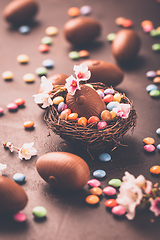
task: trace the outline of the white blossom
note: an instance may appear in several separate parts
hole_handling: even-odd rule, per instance
[[[42,107],[43,108],[45,108],[53,104],[52,99],[51,100],[50,95],[45,92],[41,92],[43,93],[39,93],[34,95],[33,94],[34,100],[37,104],[43,104]]]
[[[23,144],[23,145],[19,150],[19,157],[21,160],[24,159],[28,160],[33,156],[37,154],[37,150],[33,147],[34,143],[35,142],[30,142],[32,143],[27,143]]]
[[[48,93],[53,90],[53,86],[51,81],[49,80],[44,76],[42,76],[41,79],[41,85],[40,86],[43,91],[47,93]]]
[[[88,69],[87,65],[86,65],[82,63],[81,65],[74,65],[73,71],[74,70],[75,72],[75,76],[76,74],[77,79],[79,79],[79,81],[84,81],[88,80],[91,76],[91,73]]]

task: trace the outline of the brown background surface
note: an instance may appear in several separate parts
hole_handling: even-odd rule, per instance
[[[107,186],[109,180],[113,178],[122,178],[126,170],[137,176],[141,174],[154,183],[160,182],[159,177],[152,176],[149,171],[150,167],[160,163],[160,155],[157,150],[152,154],[146,154],[143,149],[143,137],[154,137],[157,146],[160,141],[155,131],[160,125],[160,99],[155,100],[149,97],[145,87],[152,82],[145,77],[146,72],[150,70],[158,70],[160,66],[160,55],[152,51],[151,47],[153,43],[160,42],[160,39],[155,39],[142,31],[141,24],[142,20],[151,20],[156,28],[160,25],[160,5],[154,0],[136,0],[132,1],[122,0],[80,0],[75,1],[39,0],[40,10],[36,18],[36,22],[31,28],[31,32],[27,35],[22,35],[15,29],[11,29],[4,20],[0,17],[0,73],[10,69],[14,74],[14,80],[9,83],[0,78],[0,106],[4,108],[4,114],[0,119],[0,162],[9,165],[4,173],[11,179],[16,172],[23,172],[26,177],[26,182],[23,186],[29,198],[28,204],[23,211],[27,216],[27,223],[20,224],[4,218],[0,218],[0,239],[51,240],[97,240],[108,240],[159,239],[159,224],[160,218],[155,218],[153,213],[147,210],[139,209],[133,221],[128,221],[125,217],[117,218],[107,211],[104,205],[106,198],[102,198],[98,206],[93,208],[86,205],[85,198],[89,193],[88,186],[80,191],[71,193],[67,192],[59,192],[52,189],[41,179],[36,170],[35,163],[40,156],[48,152],[57,151],[65,151],[74,153],[85,159],[90,168],[92,177],[92,172],[97,169],[104,169],[107,173],[106,179],[102,181],[102,187]],[[74,146],[64,144],[62,139],[50,131],[51,136],[48,136],[48,131],[43,120],[43,111],[34,103],[32,95],[36,93],[40,84],[40,79],[37,75],[34,84],[28,84],[23,81],[23,75],[30,72],[35,74],[35,69],[41,66],[44,59],[50,58],[54,60],[55,66],[52,70],[48,70],[47,77],[57,73],[73,74],[73,64],[79,64],[82,60],[74,61],[68,58],[68,53],[72,50],[79,50],[69,45],[64,38],[62,31],[64,23],[71,18],[67,14],[67,10],[72,6],[80,7],[87,4],[91,6],[93,10],[91,16],[97,19],[102,25],[102,33],[97,43],[88,48],[90,55],[90,59],[99,59],[117,64],[111,53],[110,45],[106,39],[107,33],[116,32],[120,29],[115,23],[115,19],[121,16],[133,20],[134,24],[133,29],[137,31],[142,41],[142,47],[139,56],[133,65],[122,67],[125,75],[123,82],[115,88],[119,91],[126,93],[127,97],[133,100],[138,116],[138,121],[133,136],[130,131],[125,135],[123,143],[129,147],[119,147],[113,152],[108,151],[112,157],[112,161],[105,163],[98,161],[98,156],[101,152],[93,153],[94,162],[83,149],[78,149]],[[14,146],[21,147],[24,143],[34,141],[38,154],[29,161],[19,160],[17,152],[12,153],[4,150],[3,145],[7,141],[13,142]],[[58,35],[53,37],[53,43],[48,54],[43,54],[38,51],[38,47],[47,27],[53,25],[59,29]],[[6,108],[7,104],[19,97],[26,99],[26,107],[14,113],[9,112]],[[32,208],[39,205],[44,206],[47,210],[47,217],[45,221],[38,222],[33,219]],[[19,54],[27,54],[30,59],[28,65],[20,65],[16,59]],[[27,120],[33,120],[36,125],[34,131],[25,131],[22,124]],[[0,0],[0,15],[7,4],[9,0],[4,1]],[[152,224],[151,219],[156,220]]]

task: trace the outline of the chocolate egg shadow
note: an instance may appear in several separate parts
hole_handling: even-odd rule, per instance
[[[58,201],[58,203],[65,204],[75,207],[78,206],[78,207],[86,205],[85,199],[88,195],[88,191],[84,188],[78,190],[60,189],[54,188],[50,185],[46,184],[43,187],[43,191],[47,197],[48,198],[52,201],[55,206],[55,199],[59,200]]]
[[[144,67],[146,63],[146,59],[142,56],[136,56],[133,60],[126,62],[118,62],[117,60],[117,64],[122,70],[127,72],[140,69]]]
[[[20,223],[21,222],[16,222],[13,218],[12,216],[4,214],[5,215],[0,215],[0,227],[1,235],[4,231],[4,233],[9,232],[10,234],[12,233],[14,234],[15,232],[19,233],[23,233],[23,234],[27,233],[28,229],[29,229],[29,225],[27,221],[22,222]]]

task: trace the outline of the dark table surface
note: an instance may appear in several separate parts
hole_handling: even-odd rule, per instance
[[[156,28],[160,25],[160,5],[154,0],[136,0],[132,1],[122,0],[72,0],[66,1],[58,0],[38,0],[40,8],[35,24],[31,26],[31,32],[26,35],[20,34],[17,29],[13,29],[0,17],[0,73],[10,69],[14,74],[14,80],[8,83],[1,78],[0,83],[0,107],[4,107],[4,115],[0,117],[0,162],[8,165],[4,173],[11,179],[16,172],[23,172],[26,177],[26,183],[22,186],[28,195],[29,201],[26,208],[21,211],[26,214],[27,220],[24,224],[16,223],[10,219],[0,218],[0,239],[11,239],[17,240],[21,239],[30,240],[42,239],[47,240],[97,240],[108,240],[159,239],[159,217],[155,218],[153,213],[146,209],[137,210],[135,220],[129,221],[125,217],[116,218],[103,206],[107,198],[102,198],[98,206],[93,208],[88,206],[85,202],[85,198],[89,193],[88,185],[81,190],[73,193],[56,191],[41,179],[36,170],[35,164],[38,158],[47,152],[62,151],[70,152],[82,157],[89,164],[91,175],[95,169],[104,169],[107,173],[106,179],[102,181],[102,187],[107,186],[109,180],[113,178],[121,179],[126,170],[137,177],[141,174],[154,183],[160,182],[159,177],[152,176],[149,170],[151,166],[159,164],[160,156],[157,150],[152,154],[146,154],[143,149],[143,137],[154,137],[156,146],[160,141],[155,131],[160,127],[160,99],[152,99],[145,90],[146,86],[152,82],[144,76],[148,70],[158,70],[160,66],[160,55],[152,51],[151,45],[160,41],[143,32],[141,25],[142,20],[151,20]],[[56,66],[47,72],[47,77],[57,73],[73,74],[73,65],[81,63],[81,59],[76,61],[69,59],[68,54],[71,50],[77,50],[64,39],[62,31],[64,23],[70,19],[67,13],[68,8],[75,6],[80,7],[84,5],[90,5],[93,10],[91,16],[99,20],[102,26],[102,32],[98,43],[88,49],[90,53],[90,59],[99,59],[117,64],[111,52],[110,44],[106,39],[107,34],[118,31],[120,27],[115,24],[115,19],[121,16],[133,20],[134,24],[133,29],[140,35],[142,46],[139,55],[134,64],[122,68],[125,76],[123,82],[115,88],[119,91],[125,93],[129,99],[133,100],[138,116],[137,125],[133,134],[129,131],[124,138],[123,143],[126,147],[121,146],[112,152],[108,152],[112,157],[112,161],[103,163],[98,160],[98,155],[103,152],[93,153],[94,161],[86,151],[64,143],[62,139],[51,131],[48,137],[48,130],[43,119],[44,111],[34,103],[32,95],[36,93],[40,85],[40,79],[35,73],[35,69],[41,66],[44,59],[50,58],[54,60]],[[33,141],[38,152],[36,156],[27,161],[19,159],[17,152],[12,153],[4,150],[3,145],[7,140],[20,148],[24,143]],[[51,25],[56,26],[59,31],[58,35],[52,37],[54,41],[47,54],[39,53],[38,48],[42,37],[46,36],[45,29]],[[21,109],[14,113],[9,112],[5,106],[19,97],[26,99],[25,108]],[[35,221],[32,214],[32,209],[39,204],[47,209],[47,218],[43,221]],[[30,72],[36,75],[34,84],[28,84],[23,81],[23,75]],[[16,59],[19,54],[27,54],[30,59],[29,63],[21,66]],[[27,120],[33,120],[36,125],[34,131],[26,131],[22,124]],[[5,6],[10,0],[0,1],[0,16]]]

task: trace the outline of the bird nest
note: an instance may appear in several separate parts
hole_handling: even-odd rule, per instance
[[[60,120],[60,115],[57,109],[57,106],[53,105],[48,107],[45,112],[44,117],[45,122],[49,129],[51,129],[54,133],[59,134],[61,138],[70,143],[78,146],[82,146],[88,150],[104,150],[108,145],[112,145],[115,149],[118,145],[122,145],[121,142],[125,133],[130,129],[133,130],[136,124],[137,116],[135,108],[134,110],[133,102],[128,99],[125,94],[121,94],[121,103],[130,104],[130,112],[128,118],[124,119],[125,118],[118,117],[108,122],[106,127],[104,129],[98,130],[94,123],[89,124],[84,127],[77,124],[77,120],[70,121],[66,120]],[[65,100],[67,93],[67,89],[60,86],[54,89],[53,97],[59,96],[63,96]],[[91,83],[95,90],[100,89],[106,89],[107,87],[105,84],[96,82],[98,83]],[[115,93],[119,93],[116,90]]]

